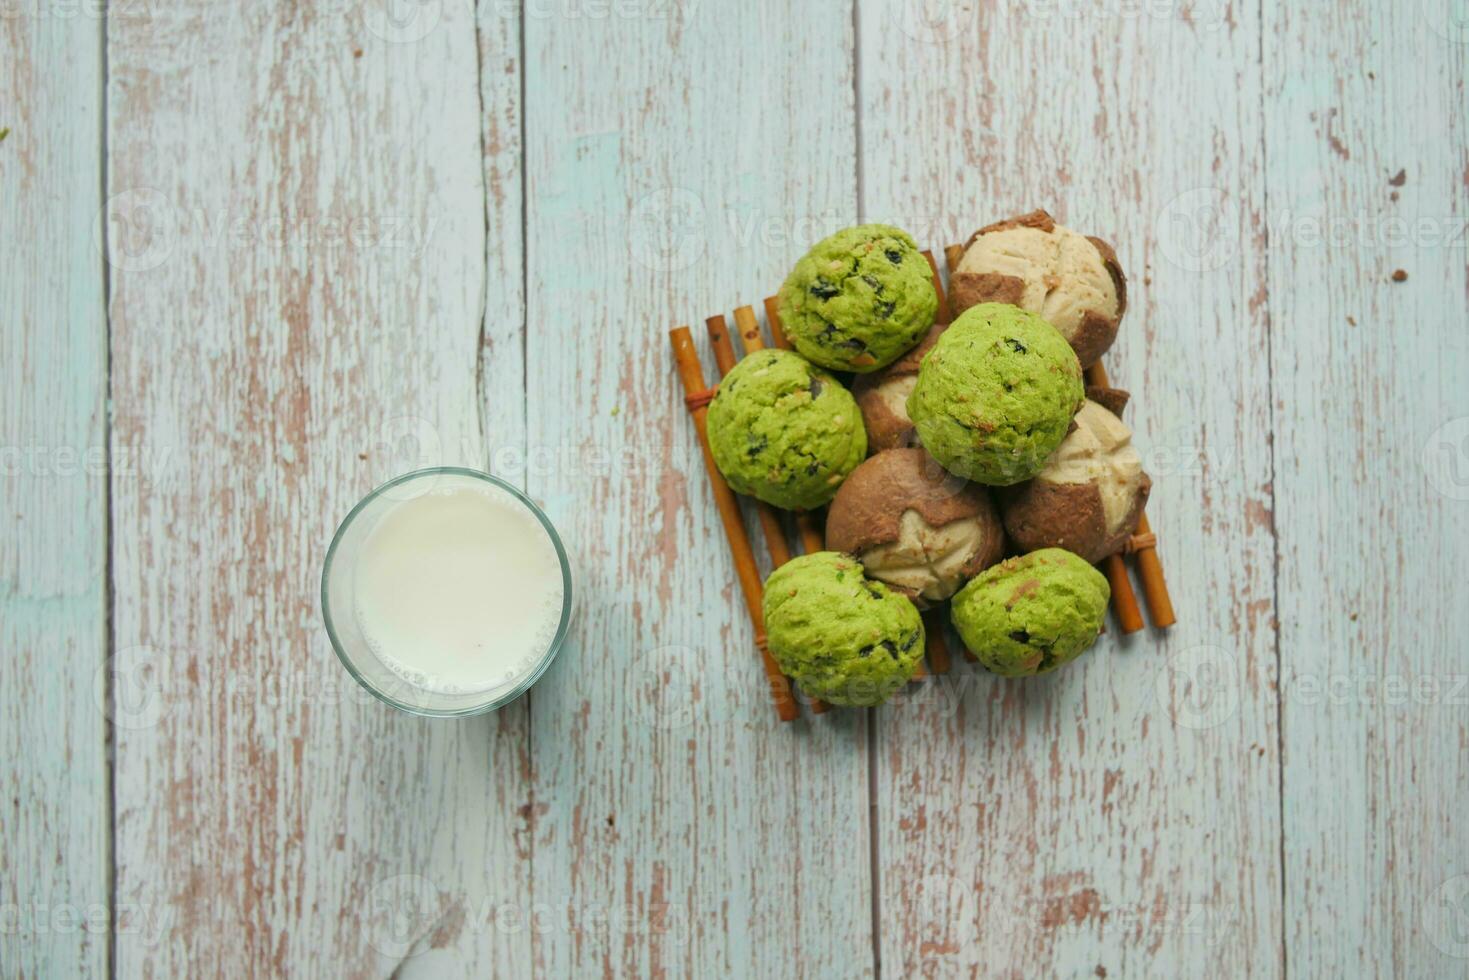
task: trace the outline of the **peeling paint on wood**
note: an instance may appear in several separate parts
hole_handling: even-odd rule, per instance
[[[0,783],[0,973],[9,976],[105,975],[110,921],[106,707],[106,330],[102,255],[91,234],[101,203],[101,48],[98,22],[0,16],[0,112],[9,135],[0,146],[0,510],[0,752],[5,761]]]
[[[1469,668],[1464,643],[1469,617],[1460,578],[1469,558],[1469,266],[1466,256],[1469,38],[1459,6],[1431,3],[1391,14],[1361,5],[1265,5],[1271,311],[1277,472],[1275,490],[1279,551],[1284,756],[1285,914],[1289,972],[1294,976],[1463,976],[1469,956],[1469,822]],[[1412,275],[1400,284],[1392,272],[1401,267]]]
[[[872,971],[867,853],[867,763],[861,715],[776,726],[745,613],[728,586],[734,575],[666,346],[666,329],[770,294],[789,264],[819,236],[855,219],[850,6],[821,0],[802,4],[643,4],[641,16],[527,19],[527,153],[529,184],[529,428],[531,449],[567,461],[531,474],[531,493],[546,504],[580,558],[582,600],[571,645],[531,695],[537,801],[536,895],[574,897],[582,917],[605,909],[615,925],[537,936],[537,965],[546,975],[861,976]],[[714,361],[706,345],[700,354],[711,377]]]
[[[526,807],[531,804],[525,708],[452,724],[400,716],[357,691],[334,659],[317,612],[317,575],[335,523],[375,483],[424,463],[487,464],[490,440],[519,444],[523,398],[518,362],[520,245],[501,226],[518,226],[518,146],[498,132],[514,125],[517,79],[480,74],[480,65],[515,63],[516,20],[476,19],[464,5],[443,5],[432,22],[384,21],[380,5],[259,7],[204,2],[173,6],[147,21],[109,19],[109,193],[163,236],[113,250],[114,444],[167,449],[166,466],[114,484],[117,669],[151,675],[155,705],[117,727],[117,901],[167,913],[162,935],[118,934],[120,975],[393,974],[517,975],[530,960],[530,932],[503,926],[524,904],[530,876]]]
[[[1448,976],[1463,971],[1469,874],[1465,608],[1453,586],[1469,547],[1469,271],[1462,248],[1469,189],[1468,37],[1445,1],[1380,16],[1362,4],[809,2],[227,4],[111,5],[107,22],[40,4],[1,19],[0,284],[5,294],[0,487],[0,747],[11,761],[0,798],[0,973],[26,975],[725,975]],[[985,222],[1039,206],[1118,245],[1134,301],[1108,363],[1155,481],[1150,512],[1181,620],[1167,635],[1115,636],[1066,672],[1029,682],[999,681],[963,663],[878,710],[775,725],[662,332],[770,294],[809,243],[858,219],[898,222],[937,251]],[[541,500],[576,554],[579,612],[571,644],[533,693],[491,718],[446,724],[400,717],[356,690],[334,661],[316,610],[317,573],[334,524],[375,483],[421,464],[484,465]],[[58,907],[114,918],[114,934],[56,926]]]
[[[1260,92],[1257,10],[1233,7],[1210,25],[1168,13],[1089,8],[1085,16],[1010,4],[938,5],[948,18],[918,18],[918,5],[861,4],[864,220],[893,220],[934,245],[965,241],[978,226],[1042,206],[1079,230],[1114,241],[1130,281],[1130,309],[1106,364],[1115,383],[1134,392],[1128,415],[1156,484],[1150,506],[1180,625],[1122,640],[1114,628],[1088,656],[1055,675],[1016,683],[961,665],[926,702],[882,709],[875,783],[883,971],[895,975],[1078,975],[1100,965],[1112,975],[1231,976],[1279,972],[1281,941],[1274,620],[1246,612],[1272,598],[1273,533],[1248,515],[1269,508],[1270,442],[1265,313],[1250,301],[1264,277]]]

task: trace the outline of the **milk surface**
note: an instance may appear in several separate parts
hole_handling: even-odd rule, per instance
[[[490,692],[514,686],[543,661],[557,632],[563,607],[563,582],[559,557],[550,536],[535,515],[513,495],[485,481],[459,475],[436,476],[427,491],[396,502],[367,536],[355,570],[356,616],[362,634],[381,661],[410,684],[443,694]]]

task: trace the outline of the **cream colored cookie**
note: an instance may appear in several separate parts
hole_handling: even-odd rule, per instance
[[[951,279],[955,315],[982,302],[1009,303],[1044,317],[1069,341],[1084,366],[1094,363],[1112,344],[1126,306],[1126,282],[1112,248],[1100,239],[1090,238],[1058,224],[1042,210],[987,227],[974,234]]]
[[[869,451],[875,454],[888,449],[913,447],[918,443],[912,422],[908,417],[906,403],[915,386],[922,359],[937,341],[947,325],[934,326],[918,345],[890,366],[872,374],[856,376],[851,391],[859,406],[868,435]]]
[[[1136,527],[1152,485],[1131,442],[1132,432],[1120,419],[1098,403],[1088,400],[1075,417],[1075,427],[1035,478],[1004,493],[1000,499],[1005,528],[1013,543],[1024,552],[1052,546],[1067,549],[1093,562],[1121,550]]]

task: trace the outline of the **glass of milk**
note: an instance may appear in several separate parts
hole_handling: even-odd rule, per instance
[[[516,488],[490,475],[466,468],[438,467],[405,474],[376,489],[354,507],[337,530],[327,555],[322,578],[322,607],[328,634],[342,664],[369,692],[396,708],[423,715],[458,716],[487,712],[519,696],[546,670],[563,644],[572,615],[572,582],[566,550],[546,515]]]

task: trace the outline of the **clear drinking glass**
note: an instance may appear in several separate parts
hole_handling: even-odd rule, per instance
[[[321,585],[321,606],[331,644],[346,670],[368,691],[382,701],[404,711],[424,716],[449,717],[472,715],[490,711],[518,697],[542,675],[559,653],[568,632],[573,610],[573,584],[568,554],[555,528],[543,512],[517,488],[489,474],[463,467],[434,467],[406,473],[373,490],[352,509],[336,531],[324,563]],[[357,616],[356,567],[364,545],[381,520],[397,505],[431,491],[445,478],[481,479],[508,494],[538,520],[554,547],[559,563],[562,582],[561,616],[554,637],[536,665],[511,686],[487,691],[453,694],[419,688],[383,662],[363,635]]]

